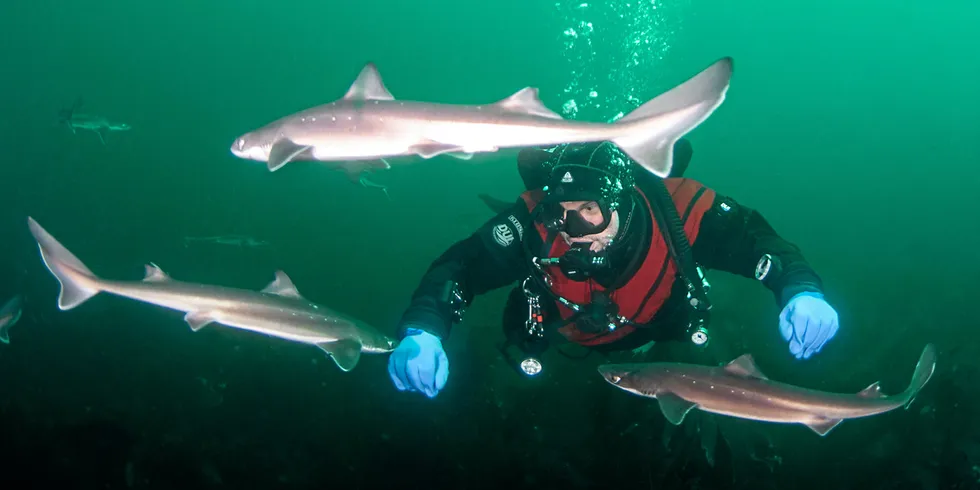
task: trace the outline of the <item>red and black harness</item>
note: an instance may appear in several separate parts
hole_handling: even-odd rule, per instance
[[[709,286],[691,254],[691,243],[696,241],[701,220],[714,201],[714,192],[695,181],[688,179],[653,179],[649,195],[637,189],[640,212],[645,208],[653,218],[654,231],[648,250],[633,260],[643,260],[634,274],[623,283],[604,288],[593,280],[571,281],[557,266],[549,265],[548,258],[562,256],[570,247],[563,239],[540,224],[534,224],[542,242],[541,252],[535,254],[525,239],[525,247],[532,272],[521,286],[529,307],[525,333],[532,338],[545,339],[546,328],[556,328],[567,340],[586,346],[598,346],[618,341],[639,328],[646,328],[671,294],[676,280],[680,280],[687,293],[687,303],[691,313],[687,332],[695,343],[702,344],[707,341],[706,326],[711,306],[707,296]],[[542,293],[556,302],[561,319],[547,322],[541,307]],[[532,214],[542,195],[541,191],[528,191],[521,195]],[[586,315],[590,328],[585,331],[576,325],[585,323]],[[593,328],[597,322],[606,328]]]

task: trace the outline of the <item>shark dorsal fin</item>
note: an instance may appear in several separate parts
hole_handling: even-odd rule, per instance
[[[280,271],[276,271],[274,280],[261,291],[265,293],[271,294],[299,299],[302,299],[302,297],[289,277],[281,270]]]
[[[724,368],[725,371],[733,375],[750,378],[764,379],[768,379],[756,365],[751,354],[744,354],[727,364]]]
[[[886,395],[882,393],[880,387],[879,382],[875,382],[863,390],[858,393],[857,396],[862,398],[871,399],[884,398]]]
[[[344,97],[345,100],[394,100],[394,98],[385,86],[378,70],[373,63],[368,63],[362,69],[360,73],[347,92]]]
[[[151,262],[145,266],[145,276],[143,280],[145,282],[160,282],[170,280],[170,277],[156,264]]]
[[[547,108],[540,99],[538,93],[538,88],[527,87],[498,102],[493,105],[511,112],[519,113],[554,119],[563,119],[560,115]]]

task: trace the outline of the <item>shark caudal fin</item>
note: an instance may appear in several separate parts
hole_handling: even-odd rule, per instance
[[[59,310],[69,310],[79,305],[95,295],[100,291],[99,280],[82,262],[37,223],[33,218],[29,217],[28,222],[30,231],[38,243],[42,259],[46,267],[57,279],[61,286],[58,302]]]
[[[477,197],[483,202],[485,206],[495,213],[499,214],[511,210],[514,206],[514,202],[505,201],[494,197],[484,193],[480,193]]]
[[[931,378],[935,370],[937,361],[937,352],[936,347],[932,344],[927,344],[924,349],[916,366],[909,387],[900,395],[905,398],[904,408],[908,409],[911,405],[919,392],[927,383]]]
[[[629,128],[623,128],[623,135],[611,140],[637,163],[659,177],[665,178],[670,175],[673,164],[674,145],[682,137],[706,120],[725,99],[733,71],[733,60],[729,56],[718,61],[685,82],[647,102],[615,123]]]
[[[22,297],[18,295],[9,300],[6,304],[0,307],[0,343],[6,344],[10,344],[9,330],[18,322],[22,315],[22,306],[23,302]]]

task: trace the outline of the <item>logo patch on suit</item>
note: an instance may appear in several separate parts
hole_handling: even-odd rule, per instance
[[[512,244],[514,240],[514,234],[510,227],[506,224],[498,224],[493,229],[493,238],[500,246],[506,247]]]

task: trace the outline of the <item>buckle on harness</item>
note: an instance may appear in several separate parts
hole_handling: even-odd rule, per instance
[[[711,304],[707,301],[706,294],[710,291],[711,287],[705,276],[703,268],[699,265],[694,268],[697,272],[703,294],[698,294],[699,292],[692,282],[688,281],[687,288],[687,301],[693,308],[699,311],[706,311],[711,309]]]
[[[532,292],[529,286],[531,279],[529,276],[522,282],[522,288],[528,304],[528,316],[525,325],[528,337],[536,337],[540,339],[544,339],[544,318],[541,309],[540,296]]]

